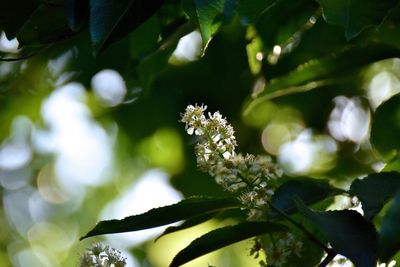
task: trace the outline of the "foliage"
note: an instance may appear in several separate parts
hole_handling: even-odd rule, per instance
[[[93,195],[102,190],[106,192],[94,211],[84,205],[79,209],[91,211],[76,214],[83,231],[91,230],[80,239],[101,235],[137,231],[184,221],[179,225],[169,226],[159,238],[185,230],[208,221],[230,222],[228,226],[213,229],[195,239],[175,256],[169,266],[179,266],[208,253],[249,238],[253,240],[251,252],[261,266],[327,266],[338,253],[358,267],[372,266],[397,260],[400,247],[399,207],[400,203],[399,124],[400,60],[399,1],[323,0],[160,0],[154,1],[132,0],[52,0],[32,1],[6,1],[0,8],[0,28],[9,40],[17,38],[20,47],[17,52],[1,51],[0,88],[3,114],[0,118],[3,124],[9,126],[16,115],[25,114],[37,124],[47,124],[38,117],[40,103],[56,88],[74,81],[94,90],[92,77],[102,69],[114,69],[123,75],[127,89],[126,101],[117,105],[101,106],[94,96],[90,101],[96,119],[106,125],[111,121],[119,128],[118,138],[124,139],[127,145],[118,139],[122,156],[143,159],[147,168],[163,168],[171,177],[170,184],[187,198],[180,202],[121,219],[104,220],[93,226],[101,205],[111,201],[110,196],[128,183],[94,188]],[[192,55],[183,57],[176,51],[189,35],[197,48]],[[362,206],[362,214],[348,206],[342,207],[332,200],[357,198]],[[30,163],[41,174],[49,159],[37,154]],[[62,71],[50,67],[64,56],[69,58]],[[206,104],[220,112],[205,114]],[[5,244],[13,237],[0,235],[0,242]],[[8,129],[0,132],[1,138],[7,141]],[[178,123],[180,113],[185,127]]]

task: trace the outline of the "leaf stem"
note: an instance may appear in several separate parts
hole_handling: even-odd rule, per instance
[[[327,255],[324,259],[318,266],[319,267],[324,267],[328,265],[333,259],[337,254],[336,252],[335,252],[331,249],[327,254]]]
[[[287,214],[283,211],[278,208],[270,202],[268,202],[268,204],[270,207],[281,215],[292,224],[303,232],[307,237],[310,240],[320,247],[329,255],[331,255],[333,252],[336,256],[336,253],[330,248],[329,248],[323,243],[318,239],[309,231],[302,225],[296,221],[294,220]]]

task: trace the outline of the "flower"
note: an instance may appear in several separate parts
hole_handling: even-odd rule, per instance
[[[115,249],[101,243],[95,243],[92,247],[87,249],[80,259],[79,267],[122,267],[126,266],[126,258],[122,257],[121,252]]]
[[[215,180],[220,185],[227,191],[237,194],[245,209],[248,209],[248,218],[251,220],[257,220],[262,219],[270,198],[273,194],[273,181],[282,175],[282,169],[272,161],[271,157],[264,155],[264,156],[248,154],[244,155],[236,153],[235,149],[237,145],[233,127],[227,121],[218,111],[213,113],[208,112],[207,117],[205,113],[207,105],[188,105],[184,113],[181,114],[181,122],[185,123],[185,129],[189,135],[196,135],[199,141],[195,146],[195,152],[199,169],[210,174]]]
[[[303,246],[302,242],[296,239],[294,235],[290,233],[285,233],[280,235],[279,234],[279,239],[275,242],[271,241],[264,249],[267,257],[267,262],[260,262],[260,266],[271,266],[278,267],[282,266],[286,263],[288,258],[294,253],[297,257],[301,257],[300,253]]]

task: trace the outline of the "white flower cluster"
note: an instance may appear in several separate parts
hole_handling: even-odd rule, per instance
[[[302,242],[296,239],[294,235],[290,233],[285,233],[277,235],[278,241],[271,240],[266,247],[263,247],[261,241],[256,239],[253,247],[250,252],[250,254],[257,258],[259,257],[260,250],[264,250],[266,257],[266,261],[262,260],[259,262],[260,266],[266,267],[269,266],[280,267],[285,265],[289,257],[294,254],[300,258],[300,253],[303,246]]]
[[[261,219],[267,206],[267,202],[273,194],[273,192],[270,182],[274,180],[282,175],[282,171],[272,160],[269,156],[256,156],[248,154],[244,156],[240,154],[236,154],[235,149],[237,145],[233,128],[219,112],[209,113],[207,118],[204,113],[208,106],[188,105],[184,114],[183,112],[181,121],[186,124],[185,128],[188,134],[198,136],[198,143],[196,144],[195,151],[197,158],[197,163],[199,168],[214,177],[216,182],[222,186],[225,190],[238,194],[240,200],[249,211],[249,219],[254,220]]]
[[[95,243],[91,248],[87,249],[83,255],[81,256],[80,261],[79,267],[122,267],[126,266],[126,258],[122,257],[120,251],[110,247],[101,243]]]

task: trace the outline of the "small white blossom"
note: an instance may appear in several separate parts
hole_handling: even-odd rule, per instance
[[[126,266],[126,258],[122,257],[121,252],[115,249],[101,243],[95,243],[91,248],[87,249],[80,259],[79,267],[122,267]]]
[[[293,254],[300,258],[301,257],[300,253],[303,246],[302,242],[296,239],[294,235],[290,233],[285,233],[281,234],[275,234],[274,237],[279,239],[275,241],[271,239],[269,243],[265,247],[260,240],[256,239],[253,247],[250,252],[250,255],[254,255],[258,259],[259,251],[264,250],[266,255],[266,261],[262,260],[259,262],[260,266],[264,266],[265,267],[269,266],[280,267],[285,265],[289,257]]]
[[[208,118],[204,115],[207,105],[188,105],[180,120],[185,123],[185,128],[188,134],[198,136],[198,142],[195,147],[195,151],[197,158],[197,164],[200,169],[214,177],[216,182],[226,190],[239,195],[239,199],[248,211],[248,218],[251,220],[258,220],[263,219],[268,202],[273,194],[270,181],[274,180],[282,175],[282,170],[272,160],[270,156],[256,156],[249,154],[245,156],[236,153],[235,149],[237,145],[233,128],[227,121],[218,111],[213,113],[208,112]]]

